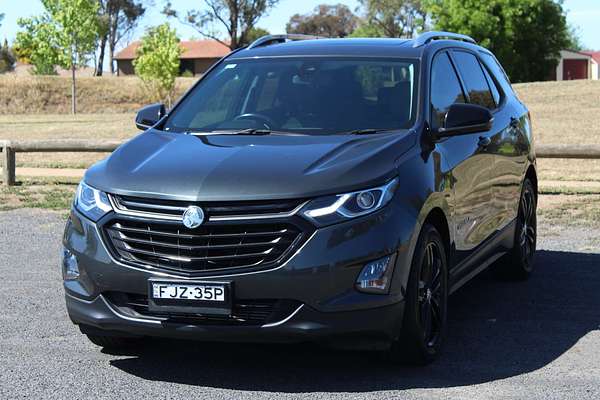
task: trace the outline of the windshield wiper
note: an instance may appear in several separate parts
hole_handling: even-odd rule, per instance
[[[346,132],[346,134],[353,135],[365,135],[378,133],[392,131],[397,129],[379,129],[369,128],[367,129],[359,129]]]
[[[229,134],[236,135],[267,135],[271,134],[271,130],[267,129],[258,129],[251,128],[242,130],[239,131],[235,131]]]
[[[271,130],[265,129],[255,129],[251,128],[237,131],[233,130],[225,130],[221,131],[217,130],[206,130],[192,129],[188,129],[183,132],[185,134],[191,134],[191,135],[195,134],[216,135],[267,135],[271,134]]]

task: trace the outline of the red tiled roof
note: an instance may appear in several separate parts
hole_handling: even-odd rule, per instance
[[[583,51],[583,53],[584,53],[591,56],[596,62],[596,63],[600,64],[600,51]]]
[[[199,40],[195,41],[181,41],[179,45],[183,48],[183,52],[180,58],[183,59],[220,58],[226,55],[230,52],[230,48],[215,40]],[[114,58],[117,60],[128,60],[136,58],[136,51],[140,43],[139,41],[135,41],[119,52]]]

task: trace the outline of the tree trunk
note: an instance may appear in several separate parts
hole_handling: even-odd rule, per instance
[[[115,45],[111,42],[109,45],[109,52],[110,70],[111,74],[115,75],[115,70],[113,58]]]
[[[75,72],[76,70],[75,63],[72,63],[71,71],[72,73],[72,82],[71,86],[72,98],[72,114],[75,115],[76,113],[76,76]]]
[[[101,38],[100,45],[100,51],[98,56],[95,74],[95,76],[102,76],[103,72],[103,67],[105,51],[107,40],[107,35],[105,35]]]

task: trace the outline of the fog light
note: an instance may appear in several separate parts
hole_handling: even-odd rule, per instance
[[[80,276],[79,272],[77,260],[75,256],[67,248],[63,248],[61,255],[61,264],[63,275],[63,279],[67,280],[71,280],[76,279]]]
[[[394,261],[394,257],[390,255],[377,260],[371,261],[364,266],[359,275],[356,282],[356,289],[362,292],[384,294],[388,292],[392,274]]]

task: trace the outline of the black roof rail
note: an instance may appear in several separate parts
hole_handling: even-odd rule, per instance
[[[298,34],[279,34],[275,35],[269,35],[263,36],[256,40],[247,47],[247,49],[251,49],[259,47],[267,46],[272,44],[283,43],[290,41],[308,40],[317,39],[323,39],[324,37],[312,35]]]
[[[436,40],[445,39],[462,41],[474,44],[478,43],[474,39],[469,36],[461,34],[451,32],[439,31],[428,31],[430,32],[425,32],[414,39],[413,47],[419,47],[428,43],[431,41]]]

